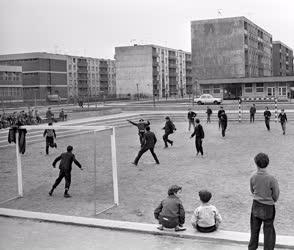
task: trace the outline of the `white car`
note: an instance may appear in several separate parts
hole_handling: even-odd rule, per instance
[[[195,101],[198,105],[205,104],[221,104],[222,100],[222,98],[216,98],[209,94],[204,94],[202,95],[198,98],[194,98],[194,103]]]

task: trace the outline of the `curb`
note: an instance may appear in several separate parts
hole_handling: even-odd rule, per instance
[[[175,232],[170,230],[160,231],[156,229],[157,225],[153,224],[131,222],[100,219],[85,217],[80,217],[46,213],[12,209],[0,208],[0,216],[4,217],[17,218],[64,224],[79,226],[93,227],[111,230],[127,231],[128,232],[150,234],[185,238],[190,239],[212,241],[218,243],[224,243],[247,244],[250,236],[249,233],[236,232],[232,231],[219,231],[207,234],[200,233],[190,228],[183,232]],[[294,236],[279,236],[277,236],[276,245],[277,248],[281,248],[294,249]],[[263,235],[260,235],[260,245],[263,245]]]

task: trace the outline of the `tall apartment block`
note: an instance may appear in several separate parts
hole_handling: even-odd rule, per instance
[[[272,35],[249,20],[244,17],[234,17],[232,18],[226,18],[195,21],[191,22],[192,65],[193,77],[193,81],[200,79],[237,78],[248,77],[272,76]]]
[[[68,82],[68,92],[69,98],[84,98],[102,96],[113,96],[116,94],[115,77],[115,64],[114,60],[109,60],[86,57],[67,56]]]
[[[31,100],[43,101],[47,100],[50,95],[58,95],[61,100],[73,99],[98,96],[104,96],[115,95],[115,67],[114,60],[108,60],[84,57],[80,57],[47,53],[43,52],[38,52],[34,53],[30,53],[3,55],[0,55],[0,65],[22,66],[23,90],[23,97],[25,101],[33,101]]]
[[[274,41],[273,44],[273,75],[276,76],[285,76],[294,75],[293,68],[293,50],[289,47],[283,43],[279,41]]]
[[[178,96],[182,96],[182,97],[191,92],[192,80],[191,55],[190,53],[179,50],[153,45],[135,45],[133,46],[115,47],[116,71],[116,75],[117,95],[138,95],[162,97]]]

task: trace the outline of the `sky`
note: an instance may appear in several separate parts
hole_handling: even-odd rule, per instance
[[[208,0],[204,1],[196,0],[0,0],[0,54],[5,54],[40,51],[45,52],[113,59],[115,52],[114,48],[118,46],[127,46],[135,44],[153,44],[186,51],[191,51],[190,21],[195,20],[240,16],[244,16],[273,35],[273,40],[279,40],[294,49],[294,0]]]

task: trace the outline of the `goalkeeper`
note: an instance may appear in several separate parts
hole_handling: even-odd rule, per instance
[[[75,155],[72,153],[73,149],[73,147],[69,145],[67,148],[67,152],[63,153],[55,159],[53,163],[52,164],[55,169],[56,162],[60,161],[59,168],[60,170],[59,175],[51,189],[49,193],[50,196],[54,195],[53,194],[54,189],[59,185],[63,178],[65,178],[65,189],[64,196],[65,198],[69,198],[71,197],[68,193],[69,188],[71,183],[71,178],[72,162],[74,162],[82,171],[83,169],[80,163],[75,159]]]

